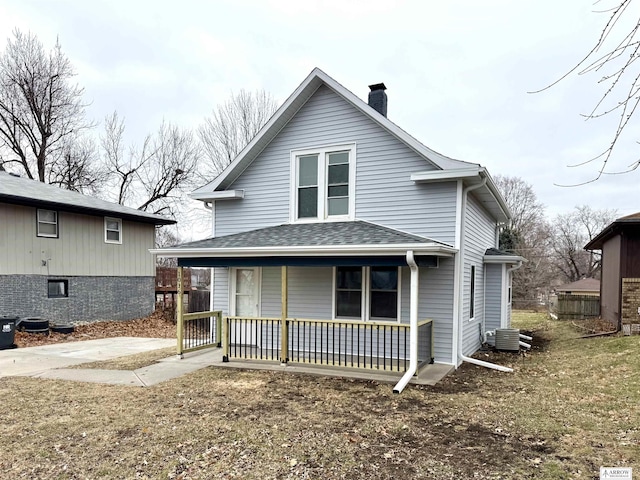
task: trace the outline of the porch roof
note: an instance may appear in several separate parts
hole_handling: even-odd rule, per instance
[[[151,250],[151,253],[166,257],[177,257],[180,265],[219,266],[249,265],[251,261],[266,265],[315,265],[332,263],[338,265],[364,264],[379,265],[404,264],[404,257],[407,251],[411,250],[427,264],[434,265],[436,256],[451,256],[457,251],[454,247],[435,240],[363,221],[305,223],[287,224],[259,229],[227,236],[217,237],[183,244],[168,248]],[[428,262],[424,257],[433,257]]]
[[[526,259],[518,255],[500,250],[495,248],[490,248],[485,251],[484,259],[484,263],[493,264],[510,264],[522,262],[526,262]]]

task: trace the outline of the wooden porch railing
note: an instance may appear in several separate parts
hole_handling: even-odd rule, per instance
[[[230,358],[277,361],[328,366],[403,372],[409,367],[409,356],[410,329],[408,324],[392,322],[368,322],[341,320],[337,321],[287,318],[284,329],[280,318],[256,318],[226,317],[223,321],[223,359],[228,362]],[[433,362],[433,329],[431,320],[424,320],[418,323],[418,366]]]
[[[222,344],[222,316],[221,311],[209,311],[184,314],[177,316],[177,354],[181,355],[184,353],[214,346],[220,347]]]

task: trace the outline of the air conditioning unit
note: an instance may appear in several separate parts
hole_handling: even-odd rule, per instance
[[[503,329],[495,329],[495,347],[497,350],[512,351],[519,351],[520,347],[520,333],[519,329],[501,328]]]

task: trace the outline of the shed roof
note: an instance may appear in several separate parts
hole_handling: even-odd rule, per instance
[[[600,281],[596,279],[592,278],[585,278],[577,281],[566,284],[556,287],[556,291],[573,291],[571,292],[587,291],[600,292]]]
[[[173,224],[177,221],[153,214],[68,190],[5,172],[0,172],[0,202],[18,205],[32,206],[38,208],[46,208],[90,215],[111,216],[139,222],[160,225]]]
[[[601,250],[605,242],[623,230],[629,228],[633,228],[640,227],[640,212],[621,217],[617,219],[605,228],[588,243],[584,248],[586,250]]]

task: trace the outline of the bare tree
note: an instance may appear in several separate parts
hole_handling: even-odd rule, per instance
[[[554,259],[554,266],[564,281],[571,282],[584,278],[598,278],[601,270],[601,255],[595,252],[586,252],[583,247],[618,216],[616,211],[607,209],[599,210],[592,209],[588,206],[579,206],[569,213],[558,215],[555,220],[553,230],[552,247]]]
[[[184,194],[194,186],[193,182],[200,156],[200,149],[191,131],[184,130],[163,121],[155,135],[147,135],[139,149],[132,145],[126,155],[123,138],[125,128],[124,121],[115,113],[105,119],[105,131],[101,138],[104,159],[110,181],[116,192],[116,201],[152,213],[172,214],[174,208],[182,202]]]
[[[523,266],[514,273],[513,282],[513,300],[521,306],[532,306],[538,302],[538,296],[547,294],[550,285],[552,269],[550,265],[548,251],[550,236],[550,231],[544,215],[544,205],[539,202],[532,186],[519,177],[512,177],[497,175],[494,180],[512,214],[511,223],[503,228],[500,237],[500,248],[524,257],[528,260]]]
[[[66,189],[86,194],[97,195],[103,190],[106,177],[106,172],[100,162],[98,150],[94,139],[87,137],[80,138],[68,137],[52,157],[47,174],[47,183]]]
[[[170,247],[180,244],[181,240],[174,225],[166,225],[164,226],[156,227],[155,244],[156,248]],[[177,258],[173,257],[156,257],[156,266],[163,267],[177,267]]]
[[[597,83],[601,84],[604,92],[589,113],[581,115],[589,120],[617,114],[617,119],[611,140],[603,151],[591,158],[572,166],[581,166],[597,162],[599,166],[593,178],[576,185],[582,185],[596,181],[604,175],[626,173],[637,169],[640,164],[640,158],[635,159],[623,169],[610,168],[609,163],[624,132],[631,123],[640,104],[640,66],[637,60],[640,59],[640,21],[638,17],[637,9],[629,9],[633,0],[613,0],[611,8],[604,6],[606,2],[599,0],[595,3],[603,5],[599,13],[607,15],[607,20],[596,42],[582,60],[560,78],[548,86],[534,93],[538,93],[555,85],[572,74],[583,75],[596,75]]]
[[[224,103],[217,106],[210,117],[206,117],[199,129],[199,135],[202,142],[205,156],[210,162],[203,174],[209,181],[225,169],[266,123],[279,107],[271,95],[260,89],[253,93],[242,90],[237,94],[232,96]]]
[[[13,33],[13,39],[9,39],[4,52],[0,56],[0,164],[11,167],[15,166],[30,178],[45,182],[51,167],[50,162],[68,138],[91,126],[84,118],[85,105],[82,101],[83,90],[70,82],[75,74],[70,63],[58,42],[48,54],[36,36],[30,33],[24,34],[16,29]]]

